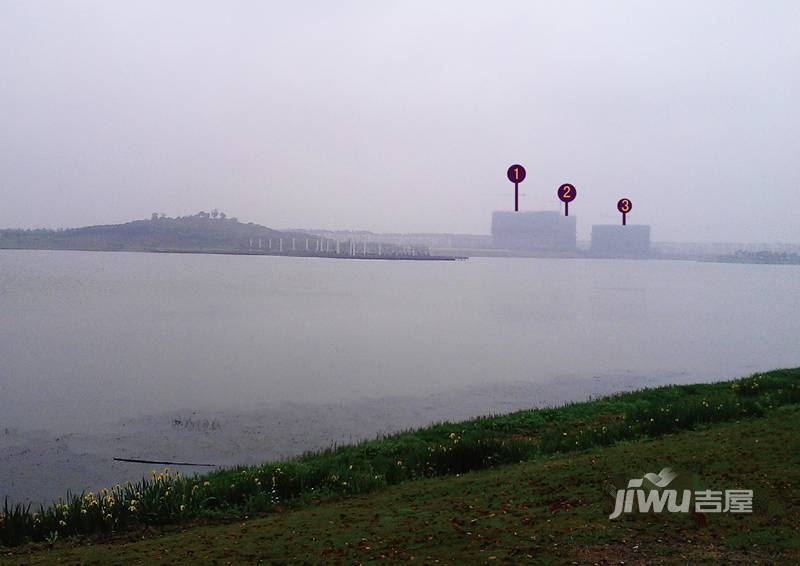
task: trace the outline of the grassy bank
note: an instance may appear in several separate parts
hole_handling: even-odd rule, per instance
[[[359,563],[384,559],[413,560],[424,563],[461,564],[528,561],[539,564],[657,564],[661,563],[800,564],[800,534],[796,520],[800,505],[800,469],[796,462],[800,453],[800,405],[772,410],[768,416],[712,425],[651,440],[637,440],[571,454],[544,456],[531,461],[468,474],[408,482],[370,494],[337,499],[240,521],[149,528],[119,534],[107,540],[64,540],[51,545],[41,543],[0,552],[0,563],[60,564],[243,563]],[[669,464],[681,477],[697,477],[696,489],[754,489],[752,515],[633,514],[612,522],[608,517],[613,505],[612,490],[646,471],[655,471]]]
[[[731,382],[658,388],[552,409],[526,411],[452,424],[446,423],[353,446],[341,447],[263,466],[224,470],[201,477],[182,477],[165,472],[136,484],[115,487],[107,491],[71,496],[50,508],[35,511],[27,507],[6,505],[0,516],[0,543],[9,546],[31,541],[53,541],[71,536],[118,533],[130,529],[210,518],[239,519],[257,514],[317,505],[328,500],[370,493],[387,486],[439,476],[448,476],[520,462],[548,463],[550,457],[594,450],[597,455],[607,453],[597,449],[626,441],[651,439],[720,422],[741,420],[770,414],[782,407],[800,403],[800,368],[766,373]],[[630,471],[633,475],[656,470],[652,465]]]

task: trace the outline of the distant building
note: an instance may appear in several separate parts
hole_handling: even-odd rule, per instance
[[[641,257],[650,255],[650,225],[592,225],[591,255],[605,257]]]
[[[555,211],[513,212],[497,211],[492,214],[492,234],[493,246],[498,249],[517,250],[576,250],[576,218],[572,216],[565,216]]]

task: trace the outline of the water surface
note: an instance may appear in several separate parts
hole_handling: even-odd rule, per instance
[[[390,396],[421,396],[489,385],[574,380],[577,399],[587,378],[619,375],[662,382],[731,377],[777,367],[800,365],[800,267],[655,261],[474,258],[466,262],[393,262],[205,255],[27,251],[0,251],[0,427],[65,432],[90,430],[119,419],[184,409],[243,410],[289,402],[317,403]]]

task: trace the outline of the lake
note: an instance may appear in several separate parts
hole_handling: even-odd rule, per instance
[[[730,378],[779,367],[800,366],[800,267],[668,261],[474,258],[466,262],[377,261],[205,255],[27,251],[0,251],[0,499],[41,502],[72,492],[138,480],[155,466],[114,462],[115,457],[228,465],[257,463],[433,422],[556,404],[654,385]]]
[[[483,385],[611,375],[681,377],[681,381],[731,377],[782,366],[800,366],[800,267],[664,261],[474,258],[466,262],[395,262],[203,255],[27,251],[0,251],[0,396],[3,408],[0,426],[75,432],[123,418],[187,408],[250,409],[264,404],[333,402],[365,397],[416,396]]]

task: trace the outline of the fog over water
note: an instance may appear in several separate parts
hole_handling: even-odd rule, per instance
[[[570,208],[579,218],[579,238],[588,238],[591,224],[617,222],[616,201],[624,195],[635,202],[630,222],[652,224],[655,241],[800,242],[800,168],[800,104],[800,3],[794,0],[623,1],[388,1],[216,2],[200,0],[113,2],[98,0],[36,2],[4,0],[0,12],[0,227],[75,226],[120,222],[162,211],[173,217],[216,207],[243,219],[274,227],[357,228],[377,231],[489,233],[490,211],[513,206],[505,168],[518,161],[528,168],[520,204],[523,210],[558,209],[554,191],[562,182],[574,183],[580,195]]]
[[[261,257],[29,251],[1,251],[0,260],[0,394],[3,404],[0,426],[63,432],[87,430],[122,419],[179,410],[208,409],[234,412],[287,402],[320,403],[399,395],[414,396],[457,392],[471,387],[520,383],[574,382],[572,398],[585,398],[584,380],[623,376],[635,385],[731,377],[782,366],[800,366],[800,302],[800,267],[654,261],[509,259],[472,258],[467,262],[393,262]]]

